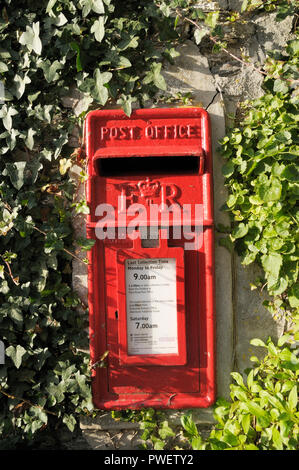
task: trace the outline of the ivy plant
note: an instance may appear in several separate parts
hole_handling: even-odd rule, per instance
[[[74,432],[78,426],[78,416],[82,413],[92,414],[89,356],[82,350],[87,346],[86,315],[78,314],[78,306],[86,313],[87,309],[72,290],[72,260],[76,255],[77,246],[88,251],[91,247],[85,239],[74,240],[71,213],[86,213],[88,209],[84,201],[74,202],[76,191],[68,172],[73,163],[82,161],[69,145],[69,139],[76,126],[81,125],[87,110],[118,103],[130,115],[134,101],[142,105],[166,87],[161,70],[164,61],[172,60],[176,53],[174,47],[180,33],[173,28],[174,19],[165,17],[153,0],[129,0],[125,2],[110,0],[20,0],[17,5],[11,0],[3,0],[0,9],[0,77],[1,83],[0,124],[0,338],[6,349],[5,364],[0,366],[0,440],[2,447],[22,442],[26,445],[38,435],[59,435],[59,430],[64,428]],[[74,106],[65,104],[69,98],[77,101]]]
[[[277,13],[276,17],[279,22],[288,16],[293,15],[296,11],[296,9],[299,5],[298,0],[243,0],[241,11],[244,12],[248,11],[257,10],[276,11]]]

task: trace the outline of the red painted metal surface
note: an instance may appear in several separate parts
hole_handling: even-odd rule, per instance
[[[214,298],[214,253],[212,182],[212,159],[209,118],[207,112],[199,108],[136,110],[129,118],[120,110],[93,111],[88,114],[85,124],[86,148],[88,160],[88,177],[86,193],[90,211],[87,220],[87,236],[97,240],[89,255],[88,284],[90,327],[90,350],[92,363],[97,364],[108,350],[105,367],[94,367],[92,381],[93,398],[95,406],[100,409],[119,409],[148,407],[173,409],[211,406],[215,399],[215,325]],[[128,353],[128,308],[126,300],[126,260],[152,260],[175,260],[177,341],[178,347],[176,353],[142,354]],[[127,229],[137,234],[153,226],[157,226],[158,240],[152,248],[138,238],[132,241]],[[189,232],[202,223],[200,243],[192,249],[186,249],[186,243],[190,243]],[[190,208],[190,228],[181,214],[168,214],[169,207]],[[113,238],[97,239],[99,222],[105,219],[105,227],[115,233]],[[130,210],[139,204],[146,208],[136,228],[136,212]],[[113,218],[108,219],[101,208],[104,203],[113,209]],[[165,240],[161,235],[167,225],[170,236]],[[196,205],[202,205],[202,213],[195,210]],[[182,228],[180,236],[175,233],[178,227]]]

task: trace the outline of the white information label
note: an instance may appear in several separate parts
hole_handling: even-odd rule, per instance
[[[127,325],[128,355],[165,354],[178,354],[177,317],[176,269],[176,258],[157,258],[155,259],[129,259],[125,260],[126,280]]]

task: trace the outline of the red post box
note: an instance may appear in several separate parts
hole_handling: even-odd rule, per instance
[[[215,398],[213,212],[212,191],[212,161],[209,118],[207,112],[200,108],[142,109],[134,111],[129,118],[122,110],[93,111],[88,114],[85,124],[86,147],[88,162],[87,201],[91,210],[87,220],[87,236],[97,241],[89,254],[88,276],[91,360],[93,364],[92,391],[95,406],[100,409],[120,409],[148,407],[173,409],[210,406]]]

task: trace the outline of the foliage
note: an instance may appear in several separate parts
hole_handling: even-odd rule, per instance
[[[298,203],[298,118],[298,90],[296,86],[298,79],[298,39],[289,42],[285,53],[277,58],[269,57],[266,63],[267,76],[264,82],[265,94],[259,99],[247,104],[246,114],[239,127],[233,128],[221,142],[223,155],[227,162],[222,169],[230,192],[226,204],[226,210],[231,213],[233,220],[233,229],[229,238],[233,242],[245,266],[257,261],[263,269],[264,279],[259,280],[256,285],[266,287],[270,295],[274,297],[274,301],[266,305],[274,312],[279,310],[287,315],[297,316],[299,307],[298,278],[298,224],[299,220]]]
[[[257,364],[248,371],[246,383],[240,373],[231,373],[235,383],[231,385],[231,402],[219,399],[213,413],[217,423],[206,441],[202,441],[191,414],[185,415],[182,419],[182,425],[193,449],[200,450],[299,450],[299,423],[298,390],[299,360],[288,343],[289,337],[283,336],[276,346],[270,339],[265,343],[258,339],[252,340],[252,344],[259,347],[265,348],[267,353],[263,360],[259,361],[255,356],[251,359]]]
[[[163,450],[166,448],[172,448],[173,442],[176,435],[174,429],[169,424],[166,414],[162,411],[155,410],[151,408],[149,408],[138,411],[133,410],[117,411],[112,411],[112,417],[116,420],[135,422],[140,422],[140,429],[143,430],[141,437],[143,441],[141,448],[147,449],[147,445],[149,445],[155,450]]]
[[[76,245],[86,250],[92,247],[84,238],[74,242],[70,211],[80,214],[88,211],[85,201],[74,202],[76,191],[67,171],[73,162],[81,163],[81,159],[68,145],[70,136],[89,109],[118,103],[129,116],[134,103],[144,104],[166,88],[161,71],[164,60],[172,62],[177,54],[174,47],[182,35],[185,21],[194,26],[193,35],[198,45],[204,37],[210,37],[216,51],[227,48],[219,21],[220,11],[205,13],[190,0],[129,0],[125,3],[115,0],[43,0],[38,3],[28,0],[20,0],[17,7],[9,0],[1,4],[0,29],[0,77],[5,89],[4,103],[0,102],[0,175],[0,338],[6,345],[6,365],[0,367],[0,434],[3,449],[46,434],[57,435],[63,424],[72,432],[77,428],[78,413],[92,413],[89,357],[81,349],[86,344],[85,317],[77,312],[77,306],[86,308],[71,290],[71,263]],[[267,63],[266,96],[255,103],[240,127],[233,130],[222,145],[227,162],[223,171],[232,190],[227,205],[235,221],[231,238],[246,263],[258,261],[264,269],[268,291],[275,296],[275,308],[297,309],[298,295],[296,284],[297,266],[294,237],[296,225],[295,194],[298,174],[295,164],[297,94],[294,90],[297,81],[298,41],[292,41],[283,57],[269,59]],[[182,424],[193,448],[222,446],[253,445],[259,448],[291,448],[296,446],[298,419],[294,376],[297,372],[297,360],[289,348],[280,349],[269,343],[269,363],[262,363],[249,375],[246,387],[238,374],[233,375],[239,384],[232,389],[233,405],[222,403],[216,414],[222,420],[207,444],[203,443],[191,416],[185,415]],[[156,449],[162,448],[176,436],[164,415],[151,410],[126,413],[127,419],[141,420],[144,440],[150,439]],[[267,9],[277,6],[278,15],[282,17],[293,2],[268,0],[262,4]],[[72,89],[76,91],[77,101],[73,108],[64,105]],[[269,372],[267,395],[258,388],[265,379]],[[247,1],[247,8],[262,8],[261,1]],[[238,14],[229,13],[225,20],[232,22],[238,19]]]
[[[80,350],[86,345],[85,316],[78,314],[76,307],[86,308],[72,291],[71,262],[77,248],[90,249],[90,244],[80,238],[75,245],[70,213],[85,213],[88,209],[84,201],[73,202],[76,192],[68,173],[72,163],[81,161],[68,145],[70,136],[90,108],[118,102],[129,115],[133,102],[138,100],[141,104],[166,87],[161,72],[162,62],[173,58],[176,54],[173,45],[179,34],[173,30],[174,19],[165,17],[151,0],[121,2],[110,0],[53,0],[37,2],[30,0],[20,0],[17,5],[10,0],[1,3],[0,28],[0,76],[5,93],[0,105],[0,138],[1,144],[0,179],[0,338],[6,346],[6,364],[0,367],[0,432],[2,447],[15,444],[19,439],[27,441],[35,437],[38,430],[56,435],[63,424],[71,431],[76,430],[79,413],[92,413],[89,356]],[[73,108],[68,103],[67,98],[75,88],[78,99]]]
[[[263,9],[267,11],[277,11],[277,15],[276,17],[278,21],[282,20],[288,16],[294,14],[299,4],[298,0],[243,0],[241,11],[244,12],[259,9]]]

